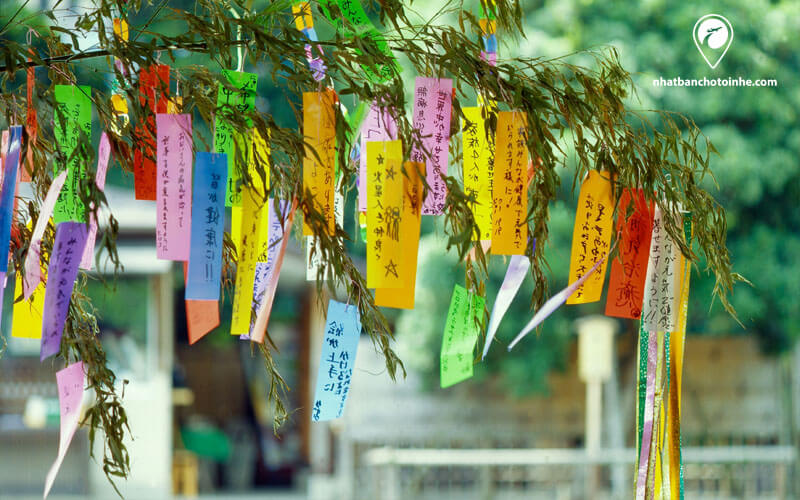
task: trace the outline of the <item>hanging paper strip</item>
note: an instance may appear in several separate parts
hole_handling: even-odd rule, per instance
[[[27,143],[27,152],[25,164],[20,170],[20,182],[30,182],[32,173],[34,168],[34,150],[37,142],[38,132],[38,119],[36,110],[33,104],[33,96],[35,92],[35,66],[29,66],[26,70],[26,94],[27,106],[26,121]],[[35,54],[34,48],[30,48],[29,51],[31,55]],[[29,56],[28,63],[33,60]]]
[[[530,261],[528,257],[523,255],[516,255],[511,257],[507,271],[503,282],[495,300],[491,314],[484,347],[481,359],[485,359],[500,323],[517,293],[530,267]]]
[[[570,282],[581,278],[599,258],[608,253],[612,230],[614,201],[612,197],[612,185],[607,173],[591,170],[582,184],[579,196],[574,226],[570,262]],[[567,304],[578,304],[598,301],[601,297],[605,277],[606,263],[604,262],[591,279],[587,281],[568,298]]]
[[[419,139],[419,144],[413,144],[410,160],[416,162],[424,162],[426,166],[426,178],[430,189],[423,203],[423,215],[442,215],[447,193],[445,183],[442,177],[447,175],[452,98],[452,80],[417,77],[415,81],[413,127]]]
[[[253,309],[259,311],[274,270],[283,237],[283,221],[287,219],[289,208],[289,202],[281,200],[276,201],[279,209],[275,209],[276,200],[270,199],[268,205],[268,213],[267,226],[262,226],[260,235],[263,239],[264,233],[268,234],[268,240],[262,244],[254,277],[253,294]],[[250,338],[255,323],[251,322],[249,335],[245,338]]]
[[[222,70],[222,74],[227,81],[227,85],[219,84],[217,99],[217,112],[214,133],[214,152],[219,153],[226,153],[228,165],[225,206],[241,206],[241,181],[243,173],[247,167],[251,138],[250,134],[238,131],[232,122],[231,116],[243,116],[247,127],[252,127],[252,120],[246,115],[255,109],[255,103],[258,75],[253,73],[240,72],[229,70]]]
[[[80,424],[81,406],[84,392],[85,378],[83,362],[78,362],[70,365],[56,373],[60,414],[60,432],[59,447],[57,457],[47,474],[45,481],[44,498],[48,496],[73,437]]]
[[[496,149],[492,190],[493,202],[491,250],[494,255],[522,255],[526,249],[528,238],[527,213],[528,209],[527,182],[528,157],[527,138],[527,116],[524,112],[508,111],[497,114]]]
[[[660,208],[656,205],[651,237],[650,252],[646,275],[642,318],[643,326],[648,332],[667,331],[673,330],[676,324],[677,312],[675,306],[677,280],[680,276],[678,270],[678,259],[680,252],[678,245],[674,243],[665,230],[663,214]]]
[[[45,287],[45,282],[41,281],[34,289],[29,299],[24,297],[13,305],[12,328],[12,337],[23,338],[41,338],[42,330],[42,320],[44,307]],[[14,294],[14,300],[23,294],[22,274],[17,273],[15,281]],[[40,269],[41,274],[46,273],[46,269]]]
[[[104,191],[106,176],[111,152],[111,148],[107,132],[101,133],[100,143],[98,149],[98,163],[96,173],[95,184],[100,191]],[[93,264],[94,250],[98,226],[98,221],[93,211],[90,215],[90,223],[86,246],[81,261],[80,267],[83,269],[91,269]]]
[[[190,114],[156,114],[157,143],[156,244],[157,258],[167,260],[188,261],[190,252],[191,226],[192,172],[192,123]]]
[[[297,199],[295,198],[289,211],[288,215],[283,222],[281,241],[279,249],[275,257],[275,262],[265,289],[254,325],[251,332],[251,340],[258,343],[263,343],[266,335],[266,330],[271,314],[271,312],[281,268],[287,245],[289,232],[292,225],[297,207]]]
[[[401,288],[377,288],[375,292],[375,303],[379,306],[408,309],[413,309],[415,302],[415,290],[421,219],[422,198],[423,188],[422,179],[425,175],[425,163],[405,162],[405,169],[403,193],[403,210],[400,225],[400,240],[401,244],[399,274],[402,284]]]
[[[612,261],[609,282],[605,315],[633,319],[640,319],[644,293],[645,278],[649,253],[653,218],[653,204],[646,201],[643,191],[639,189],[624,189],[617,210],[617,232],[621,234],[620,255]],[[629,208],[634,210],[626,219]]]
[[[297,30],[302,31],[314,27],[310,4],[307,0],[295,3],[292,7],[292,11],[295,18],[295,25]]]
[[[580,287],[602,266],[604,265],[608,256],[613,249],[613,246],[602,258],[595,263],[591,269],[577,280],[573,282],[550,298],[533,317],[530,321],[508,346],[509,351],[531,331],[535,328],[557,309]]]
[[[86,224],[81,222],[63,222],[56,225],[56,233],[49,265],[47,270],[48,282],[45,295],[42,331],[41,360],[58,353],[70,303],[74,284],[78,274],[80,260],[86,243],[87,231]]]
[[[22,126],[12,126],[10,129],[7,153],[2,166],[3,170],[2,186],[0,190],[0,272],[7,273],[8,269],[8,257],[13,219],[15,197],[17,185],[17,179],[20,163],[22,136]]]
[[[305,236],[306,246],[306,277],[307,281],[314,281],[318,279],[327,280],[327,270],[323,270],[321,275],[319,271],[324,267],[322,254],[317,242],[319,237],[313,236]],[[335,191],[334,200],[335,223],[340,227],[344,228],[344,206],[345,202],[344,197],[339,191]]]
[[[484,107],[467,107],[462,109],[464,117],[462,125],[463,161],[463,170],[462,174],[465,194],[474,198],[475,202],[469,204],[479,231],[475,236],[475,240],[492,240],[492,210],[493,200],[492,193],[494,178],[494,136],[486,133],[486,121],[483,115],[488,109]]]
[[[80,187],[81,181],[86,174],[85,169],[85,164],[78,149],[82,136],[87,142],[91,137],[91,88],[87,86],[55,85],[54,135],[56,144],[56,173],[66,169],[68,173],[65,187],[60,194],[54,210],[54,219],[56,224],[65,221],[85,222],[85,208],[80,196]]]
[[[135,134],[139,139],[139,147],[135,148],[134,159],[135,199],[140,200],[156,200],[156,136],[155,114],[167,112],[170,77],[170,68],[166,65],[159,64],[141,69],[139,76],[139,100],[145,114],[144,120],[137,125]]]
[[[349,391],[355,363],[359,340],[362,329],[358,307],[354,304],[350,305],[331,300],[328,305],[328,309],[324,335],[321,348],[314,400],[311,417],[313,421],[325,421],[334,419],[342,416]]]
[[[265,202],[252,187],[245,187],[242,193],[242,239],[239,247],[231,327],[231,335],[245,335],[250,331],[254,280],[257,263],[260,252],[260,233],[262,226],[261,218],[262,214],[261,208]]]
[[[473,353],[480,330],[480,323],[484,316],[484,298],[470,292],[459,285],[455,285],[448,312],[443,337],[440,359],[440,371],[441,387],[445,388],[458,383],[471,377],[473,373]]]
[[[369,242],[367,250],[367,287],[372,288],[399,288],[403,286],[403,281],[400,276],[400,269],[403,246],[400,241],[400,230],[402,218],[403,200],[402,145],[400,140],[367,143],[368,197],[367,221]]]
[[[185,298],[193,300],[218,300],[220,295],[223,233],[225,218],[224,196],[227,177],[227,159],[225,154],[198,152],[196,158],[192,204],[192,215],[189,264]]]
[[[391,64],[380,64],[373,67],[362,65],[366,75],[372,82],[381,83],[393,77],[393,72],[400,72],[401,68],[397,64],[391,51],[382,33],[377,30],[367,15],[359,0],[335,0],[342,15],[350,24],[343,30],[345,25],[340,18],[334,18],[330,10],[334,0],[320,0],[319,5],[321,10],[326,17],[348,36],[354,36],[370,40],[384,56],[392,60]],[[356,54],[362,55],[362,50],[355,49]]]
[[[41,281],[41,265],[40,261],[41,249],[41,241],[54,208],[55,203],[64,184],[67,176],[67,171],[62,171],[53,181],[44,200],[40,206],[39,213],[36,223],[32,232],[30,242],[24,263],[24,270],[25,274],[24,283],[24,297],[28,300]]]
[[[678,322],[675,330],[671,336],[669,393],[669,404],[666,417],[669,471],[669,498],[682,499],[684,495],[683,466],[681,450],[681,394],[682,372],[688,304],[689,290],[691,271],[691,262],[681,254],[680,274],[681,278],[679,299],[676,305],[678,313]],[[683,214],[685,242],[690,245],[692,237],[692,217],[690,213]]]
[[[368,142],[377,141],[388,141],[397,139],[397,126],[394,118],[386,108],[382,108],[373,102],[361,128],[360,157],[360,165],[358,186],[359,198],[359,210],[363,212],[367,211],[367,158],[366,151]]]
[[[219,301],[215,300],[193,300],[187,299],[185,301],[187,320],[187,324],[188,340],[190,345],[195,343],[215,328],[220,325]]]
[[[315,210],[321,213],[326,221],[328,234],[333,234],[335,222],[334,204],[336,147],[335,116],[334,108],[335,102],[335,94],[331,89],[321,92],[309,92],[303,93],[303,132],[306,144],[303,162],[303,191],[311,194],[310,202]],[[312,227],[308,222],[309,218],[306,212],[303,228],[303,235],[308,236],[314,235]]]

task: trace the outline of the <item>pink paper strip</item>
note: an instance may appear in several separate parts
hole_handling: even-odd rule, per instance
[[[373,102],[362,126],[361,133],[359,181],[358,185],[359,199],[359,211],[363,212],[367,210],[367,166],[366,147],[367,142],[376,141],[384,141],[395,140],[397,137],[397,128],[395,120],[385,108],[380,108],[377,103]]]
[[[276,257],[275,265],[266,287],[263,298],[258,311],[255,324],[252,329],[252,341],[259,343],[263,343],[266,334],[266,330],[269,320],[282,264],[290,234],[290,231],[296,210],[297,206],[297,199],[295,198],[292,203],[291,209],[283,225],[283,235],[281,241],[280,249]]]
[[[53,212],[55,204],[66,179],[68,171],[65,168],[53,181],[44,200],[41,205],[38,219],[32,233],[30,244],[24,265],[25,274],[23,281],[24,299],[29,299],[41,280],[41,274],[40,253],[41,241]]]
[[[649,465],[650,450],[652,437],[654,414],[655,381],[656,363],[658,354],[657,349],[657,342],[658,334],[649,332],[648,341],[647,380],[643,427],[642,432],[642,438],[638,469],[638,474],[636,486],[636,500],[644,500],[645,498],[647,473]]]
[[[523,338],[531,331],[535,328],[564,303],[570,295],[582,285],[598,268],[606,259],[616,245],[616,240],[608,253],[595,263],[591,269],[584,275],[549,299],[535,315],[526,326],[508,346],[509,351]]]
[[[411,161],[426,163],[426,177],[430,190],[423,203],[422,215],[438,215],[443,213],[446,196],[446,186],[442,176],[446,176],[448,171],[448,157],[452,99],[452,80],[431,78],[417,77],[415,81],[413,127],[418,134],[422,147],[415,145],[411,153]]]
[[[100,143],[98,149],[98,163],[96,173],[96,186],[100,191],[104,191],[104,188],[111,150],[110,143],[106,132],[103,132],[100,139]],[[88,270],[92,268],[98,223],[94,214],[90,212],[90,223],[87,241],[80,264],[80,268]]]
[[[157,142],[157,186],[156,197],[157,211],[156,240],[157,258],[166,260],[189,261],[191,234],[192,164],[192,133],[191,114],[156,114]]]
[[[517,293],[525,277],[530,266],[530,261],[526,255],[513,255],[511,259],[503,282],[495,300],[490,318],[487,334],[482,356],[482,360],[485,358],[496,333],[500,323]]]
[[[44,498],[48,496],[58,472],[65,457],[72,439],[79,425],[81,404],[83,397],[85,381],[83,362],[78,362],[70,365],[56,373],[60,411],[60,434],[58,454],[45,479]]]

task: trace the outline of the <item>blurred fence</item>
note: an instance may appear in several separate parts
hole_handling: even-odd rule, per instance
[[[604,450],[592,455],[581,449],[453,449],[373,448],[362,455],[356,475],[356,498],[376,500],[434,499],[485,500],[492,499],[515,500],[557,499],[615,499],[631,498],[635,479],[633,475],[635,454],[633,449]],[[788,446],[727,446],[723,447],[684,447],[686,497],[694,499],[735,499],[744,498],[779,499],[791,497],[793,469],[797,456],[795,448]]]

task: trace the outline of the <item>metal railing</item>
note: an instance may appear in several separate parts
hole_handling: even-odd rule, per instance
[[[580,498],[603,499],[630,498],[632,494],[634,449],[605,449],[593,454],[581,449],[434,449],[381,447],[368,450],[361,456],[360,479],[363,497],[378,500],[388,500],[457,498],[461,500],[516,499],[576,499]],[[724,446],[720,447],[687,447],[683,449],[687,498],[731,499],[736,498],[786,498],[790,489],[791,471],[798,454],[792,446]]]

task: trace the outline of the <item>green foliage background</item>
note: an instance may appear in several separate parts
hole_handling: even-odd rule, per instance
[[[737,284],[731,298],[742,326],[712,299],[714,280],[701,259],[692,276],[688,330],[691,335],[757,335],[764,351],[778,354],[790,348],[800,333],[800,189],[800,129],[797,125],[800,100],[797,83],[800,72],[800,3],[789,1],[727,1],[696,4],[658,0],[642,2],[604,2],[588,0],[553,0],[524,2],[525,39],[513,44],[499,32],[500,58],[517,56],[551,58],[609,44],[617,49],[623,66],[631,72],[638,91],[627,103],[631,109],[661,109],[689,114],[721,154],[711,156],[711,169],[716,179],[706,178],[701,185],[713,194],[728,212],[728,243],[734,268],[753,284]],[[586,314],[602,313],[605,303],[563,307],[542,325],[538,338],[532,334],[509,354],[504,348],[532,316],[529,301],[533,285],[527,280],[504,320],[486,363],[476,363],[476,379],[495,377],[514,395],[547,391],[546,374],[563,367],[574,330],[571,320]],[[453,282],[464,283],[463,268],[452,255],[444,255],[444,243],[429,235],[421,249],[416,310],[402,314],[398,322],[399,343],[405,344],[409,364],[425,373],[428,385],[438,385],[438,354]],[[574,161],[557,170],[562,179],[558,200],[551,208],[550,237],[546,247],[551,295],[566,285],[576,193],[571,192]],[[710,12],[725,16],[734,27],[734,40],[725,57],[716,69],[709,68],[693,44],[692,29],[697,19]],[[654,87],[653,79],[729,78],[778,79],[778,87]],[[507,261],[492,256],[487,301],[489,309],[504,276]],[[636,331],[632,321],[619,322],[626,335]],[[592,66],[587,57],[577,53],[567,59]],[[420,14],[432,15],[436,9],[432,6]]]

